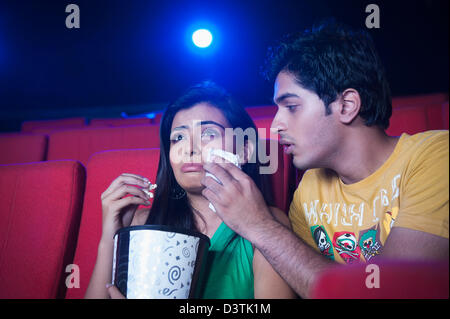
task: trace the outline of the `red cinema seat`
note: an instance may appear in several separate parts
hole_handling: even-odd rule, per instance
[[[73,117],[75,118],[70,118],[51,120],[46,120],[26,121],[22,123],[21,132],[49,133],[54,130],[69,129],[76,128],[80,128],[86,126],[86,122],[85,118],[81,117]]]
[[[319,275],[315,282],[311,291],[311,298],[320,299],[449,299],[449,266],[448,261],[438,262],[381,261],[374,264],[368,264],[340,265],[325,271]]]
[[[443,121],[444,121],[443,125],[443,129],[449,129],[449,101],[445,102],[444,102],[442,106],[443,110]]]
[[[89,127],[110,127],[125,126],[136,125],[151,124],[151,119],[145,117],[141,117],[139,118],[103,118],[91,119],[89,123]]]
[[[70,274],[65,272],[67,265],[72,264],[80,220],[85,180],[85,168],[77,161],[50,161],[37,163],[8,165],[0,166],[0,244],[0,298],[29,298],[34,299],[63,298],[65,294],[65,278]]]
[[[277,146],[273,148],[277,150],[278,162],[279,167],[276,173],[271,176],[271,180],[275,202],[276,206],[286,212],[288,212],[293,195],[297,185],[297,171],[293,165],[291,156],[284,153],[283,147],[278,143],[279,135],[272,132],[270,129],[273,117],[254,118],[254,122],[258,130],[259,136],[262,140],[266,139],[272,143],[276,143]],[[268,147],[271,144],[267,144]]]
[[[125,150],[101,152],[94,155],[89,161],[87,167],[87,179],[82,216],[74,262],[80,269],[80,288],[72,288],[67,290],[66,298],[72,299],[83,298],[91,277],[97,255],[97,248],[101,236],[102,226],[102,218],[101,195],[108,187],[114,179],[123,173],[131,173],[144,176],[154,183],[156,180],[156,176],[159,159],[159,149],[140,149],[138,150]]]
[[[129,126],[106,128],[94,128],[70,130],[54,132],[49,135],[49,142],[47,160],[64,159],[74,159],[79,161],[86,165],[90,156],[97,152],[109,150],[147,148],[159,147],[159,126],[155,125],[141,125],[137,126]]]
[[[257,117],[259,118],[254,118],[253,120],[258,130],[258,132],[260,136],[260,138],[269,138],[278,140],[279,139],[279,135],[275,133],[274,133],[270,130],[271,124],[273,120],[273,117]]]
[[[245,109],[250,116],[250,117],[254,119],[254,118],[269,117],[273,119],[274,118],[278,108],[276,105],[267,105],[265,106],[254,106],[246,107]]]
[[[155,116],[151,118],[152,124],[157,124],[159,125],[162,118],[163,113],[162,112],[159,112],[155,113]]]
[[[390,124],[386,132],[389,136],[399,136],[403,133],[413,134],[421,132],[428,130],[427,114],[427,110],[425,106],[416,105],[418,106],[412,106],[393,108],[392,113],[390,120]]]
[[[449,129],[449,117],[448,108],[449,102],[431,104],[427,106],[427,122],[429,130],[436,130]]]
[[[448,115],[446,116],[446,111],[445,106],[448,101],[448,94],[444,93],[435,93],[437,94],[416,95],[400,97],[392,97],[392,103],[393,109],[389,128],[385,131],[392,136],[398,136],[402,133],[414,134],[428,130],[448,129]]]
[[[277,140],[269,139],[265,139],[265,149],[259,151],[262,153],[257,155],[263,167],[261,169],[260,174],[268,174],[272,189],[273,198],[275,206],[287,213],[295,190],[295,179],[296,175],[294,167],[292,163],[291,157],[285,154],[282,147]]]
[[[0,164],[4,164],[25,163],[42,161],[46,159],[47,143],[47,136],[43,134],[23,133],[6,133],[4,134],[0,134]]]
[[[424,106],[432,104],[440,104],[446,102],[449,98],[447,93],[434,93],[432,94],[413,95],[407,96],[398,96],[392,98],[392,104],[393,108],[403,107],[408,106]]]

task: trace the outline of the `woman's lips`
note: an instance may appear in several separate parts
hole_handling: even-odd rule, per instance
[[[192,172],[198,172],[203,171],[203,164],[199,163],[186,163],[182,165],[181,170],[183,173]]]

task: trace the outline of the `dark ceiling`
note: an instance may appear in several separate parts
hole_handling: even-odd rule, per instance
[[[189,86],[205,79],[211,79],[224,86],[245,105],[271,104],[271,84],[265,83],[259,73],[267,48],[285,34],[304,29],[325,18],[331,17],[356,27],[365,27],[366,5],[376,3],[380,9],[380,29],[367,29],[373,36],[386,67],[393,95],[417,94],[448,91],[448,43],[448,0],[388,1],[334,1],[330,0],[266,1],[227,0],[223,1],[145,1],[135,0],[121,1],[105,0],[31,1],[0,0],[0,82],[1,130],[16,130],[21,120],[30,119],[81,116],[115,116],[122,111],[130,113],[160,109]],[[204,22],[215,30],[215,47],[207,54],[199,54],[188,45],[188,31]],[[80,29],[67,29],[65,23],[67,15],[65,8],[71,2],[80,7]]]

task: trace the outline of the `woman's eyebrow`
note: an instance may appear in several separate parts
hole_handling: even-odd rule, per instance
[[[197,122],[197,126],[205,125],[210,124],[215,125],[223,129],[224,131],[225,129],[226,128],[222,125],[214,121],[199,121],[201,122]]]
[[[172,132],[177,130],[181,130],[188,129],[188,126],[184,125],[182,125],[177,127],[176,127],[172,129]]]

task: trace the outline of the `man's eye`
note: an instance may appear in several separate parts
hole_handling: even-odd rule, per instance
[[[294,111],[296,109],[296,105],[287,105],[286,108],[290,111]]]

